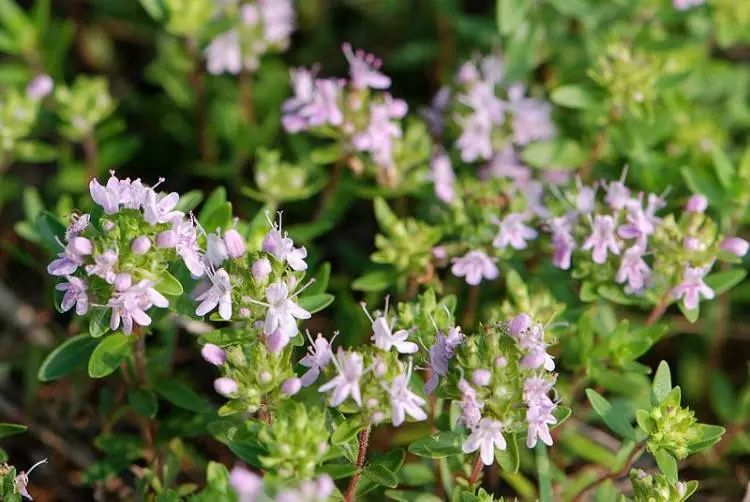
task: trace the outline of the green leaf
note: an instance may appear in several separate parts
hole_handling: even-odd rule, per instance
[[[183,294],[184,290],[180,281],[167,271],[163,271],[160,275],[154,287],[156,290],[165,295],[172,296],[178,296]]]
[[[693,454],[708,448],[719,442],[726,431],[725,428],[717,425],[703,424],[695,424],[691,429],[697,430],[697,439],[688,445],[689,453]]]
[[[190,211],[194,209],[199,205],[203,198],[203,193],[199,190],[191,190],[181,195],[177,205],[175,206],[175,210],[179,211],[186,212]]]
[[[660,404],[669,394],[672,390],[672,384],[670,370],[666,361],[661,361],[658,367],[652,383],[652,393],[656,400],[655,404]]]
[[[55,215],[47,211],[41,211],[36,219],[36,223],[41,240],[41,244],[48,250],[56,254],[62,251],[61,243],[64,236],[66,228]]]
[[[204,397],[198,394],[185,384],[173,379],[160,382],[155,389],[160,396],[174,405],[184,409],[198,413],[210,413],[212,409],[211,405],[206,401]]]
[[[396,474],[383,465],[379,464],[371,464],[366,466],[363,471],[363,475],[378,485],[385,486],[389,488],[395,488],[398,484],[398,478]]]
[[[377,292],[385,290],[393,284],[397,277],[397,272],[392,269],[384,269],[382,270],[376,270],[366,273],[353,281],[351,285],[352,289],[365,292]]]
[[[586,389],[586,394],[593,408],[609,428],[624,438],[634,440],[635,436],[632,426],[628,422],[621,413],[613,408],[609,401],[592,389]]]
[[[141,415],[152,419],[156,414],[158,409],[158,403],[155,394],[151,391],[143,389],[133,389],[128,394],[128,401],[131,407],[137,411]]]
[[[325,464],[318,467],[317,472],[319,474],[327,474],[334,480],[346,478],[353,476],[359,469],[355,464]]]
[[[110,313],[108,309],[97,307],[91,308],[91,313],[89,317],[89,333],[92,337],[97,338],[110,331],[109,320],[109,315]]]
[[[518,446],[518,439],[516,434],[506,434],[506,441],[507,445],[505,450],[495,450],[496,460],[504,472],[514,474],[518,472],[520,464],[520,454]]]
[[[344,444],[355,437],[365,426],[356,420],[344,420],[335,429],[331,436],[331,444],[336,445]]]
[[[37,377],[40,381],[47,382],[58,379],[68,374],[88,360],[92,352],[99,342],[87,334],[83,334],[72,337],[66,340],[51,352],[44,360],[39,369]]]
[[[706,284],[714,290],[715,295],[719,295],[729,290],[742,282],[747,275],[747,270],[743,268],[734,268],[729,270],[713,273],[707,276],[705,280]]]
[[[462,454],[463,435],[455,432],[441,432],[439,434],[418,440],[409,445],[408,449],[410,453],[418,456],[430,458],[443,458],[452,455]]]
[[[119,333],[115,333],[102,339],[91,354],[88,364],[88,372],[90,377],[95,378],[102,378],[112,373],[118,368],[120,364],[132,351],[132,343],[135,337]]]
[[[551,101],[559,105],[576,109],[583,109],[591,107],[595,101],[588,91],[580,85],[564,85],[553,90],[550,96]]]
[[[700,306],[693,309],[689,309],[685,307],[684,302],[681,301],[677,303],[679,309],[683,315],[691,324],[696,322],[699,318],[700,314]]]
[[[661,472],[671,483],[676,483],[678,480],[678,472],[677,463],[674,457],[664,449],[659,449],[654,453],[654,457]]]
[[[140,0],[140,3],[144,9],[154,20],[158,21],[162,21],[166,18],[167,12],[162,0]]]
[[[5,423],[0,423],[0,438],[22,433],[27,430],[27,426],[19,424]]]
[[[14,152],[17,159],[23,162],[32,163],[45,163],[53,161],[57,159],[58,153],[57,148],[51,145],[37,141],[28,140],[19,142],[14,148]]]
[[[218,229],[226,230],[231,227],[232,215],[232,206],[230,202],[224,202],[208,213],[206,215],[200,222],[207,232],[214,232]]]
[[[559,139],[549,141],[532,143],[525,148],[521,156],[524,161],[533,167],[541,169],[548,169],[553,168],[557,169],[572,168],[578,166],[584,162],[586,155],[578,143],[571,140]]]
[[[435,479],[435,473],[433,468],[424,463],[408,463],[403,466],[398,473],[400,485],[411,486],[421,486],[433,482]]]
[[[496,19],[499,32],[505,36],[509,35],[515,31],[524,19],[528,4],[525,0],[498,0],[497,3]]]
[[[639,426],[645,433],[650,434],[654,431],[654,424],[648,411],[646,410],[640,409],[636,411],[635,415],[636,417],[636,421]]]
[[[709,397],[712,409],[717,416],[721,419],[722,423],[731,423],[739,419],[739,412],[738,401],[731,383],[728,377],[723,372],[717,371],[711,376],[710,391]]]
[[[731,161],[723,150],[717,147],[712,150],[713,163],[717,178],[724,189],[728,189],[732,187],[735,175],[734,168]]]
[[[690,190],[695,193],[699,193],[704,195],[708,198],[712,205],[719,207],[723,206],[725,202],[725,192],[716,179],[712,172],[706,169],[695,167],[684,166],[681,170],[682,177]]]
[[[321,265],[314,277],[314,281],[305,291],[308,296],[312,296],[325,293],[329,283],[331,270],[331,265],[327,262]]]
[[[334,301],[335,297],[333,295],[326,293],[301,297],[299,300],[299,306],[304,309],[309,311],[312,314],[316,313],[326,308]]]

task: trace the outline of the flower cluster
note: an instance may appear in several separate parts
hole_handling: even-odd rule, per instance
[[[109,330],[122,329],[125,334],[130,334],[136,326],[148,326],[152,322],[148,312],[152,307],[165,308],[170,304],[164,294],[180,293],[173,290],[175,280],[167,271],[168,266],[180,258],[194,276],[201,276],[204,271],[201,253],[197,243],[197,230],[192,218],[177,209],[179,195],[175,192],[163,195],[139,180],[119,179],[113,173],[105,186],[93,179],[89,186],[92,199],[102,209],[91,214],[74,214],[60,244],[63,249],[47,269],[51,275],[66,279],[55,287],[62,295],[59,305],[64,312],[74,308],[79,316],[92,310],[109,311]]]
[[[459,402],[461,410],[461,422],[470,432],[463,445],[464,454],[479,450],[483,464],[488,465],[493,463],[495,449],[506,450],[509,435],[526,431],[526,445],[532,449],[539,440],[551,446],[552,442],[549,427],[558,422],[555,413],[557,404],[550,396],[556,380],[553,358],[548,354],[543,326],[526,314],[519,314],[509,322],[483,326],[481,334],[466,337],[464,343],[453,348],[455,358],[441,392]]]
[[[394,176],[396,167],[393,155],[396,141],[402,137],[401,119],[406,115],[407,106],[404,101],[392,97],[387,91],[392,81],[380,71],[382,62],[373,55],[354,49],[348,44],[343,44],[342,49],[349,64],[350,80],[333,78],[319,78],[317,68],[308,69],[302,68],[292,70],[291,76],[294,95],[283,104],[283,126],[289,132],[312,131],[330,137],[335,137],[349,154],[365,153],[375,166],[380,177],[387,180]],[[361,162],[349,161],[354,170],[361,170]]]
[[[696,491],[698,484],[696,481],[671,483],[664,474],[650,474],[640,469],[633,469],[630,473],[630,478],[633,488],[633,492],[634,500],[640,500],[658,502],[681,502],[689,498]]]
[[[239,5],[233,2],[221,4],[219,14],[231,20],[235,27],[216,36],[205,50],[208,71],[212,74],[227,73],[237,75],[243,71],[254,72],[258,67],[262,56],[267,53],[284,51],[288,47],[291,34],[295,24],[295,13],[291,0],[257,0],[253,2],[244,2]]]
[[[300,501],[311,502],[327,502],[333,495],[335,488],[334,483],[330,476],[324,474],[313,480],[303,480],[296,488],[288,488],[280,491],[274,496],[267,495],[264,490],[263,478],[257,474],[241,466],[236,466],[231,470],[229,481],[238,498],[238,502],[258,502],[262,501],[285,502],[296,502]]]

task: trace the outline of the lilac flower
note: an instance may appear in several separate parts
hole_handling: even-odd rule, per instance
[[[506,449],[506,441],[502,434],[503,426],[501,422],[485,417],[479,423],[472,431],[468,438],[464,442],[462,446],[462,451],[466,454],[479,450],[483,464],[489,466],[494,462],[495,448],[502,450]]]
[[[509,90],[510,106],[513,116],[512,125],[514,142],[519,145],[525,145],[533,141],[544,140],[551,138],[555,135],[556,131],[554,125],[551,120],[551,107],[549,103],[533,98],[522,98],[524,90],[519,86],[514,86]]]
[[[323,474],[316,480],[308,480],[302,481],[297,489],[287,489],[280,492],[275,498],[275,502],[324,502],[329,501],[335,487],[334,483],[330,476]]]
[[[276,354],[282,351],[288,344],[290,340],[290,336],[279,328],[278,328],[270,334],[266,336],[266,344],[270,352]]]
[[[59,276],[65,276],[73,274],[84,263],[83,256],[72,250],[70,246],[66,246],[62,252],[58,254],[58,258],[54,260],[48,265],[47,270],[50,275]]]
[[[233,259],[237,259],[243,256],[246,251],[246,247],[244,239],[236,229],[233,228],[226,231],[223,238],[228,255]]]
[[[39,74],[29,83],[26,89],[27,96],[33,100],[37,101],[42,99],[51,93],[54,87],[54,81],[48,74]]]
[[[554,247],[553,264],[559,268],[565,270],[569,269],[571,265],[571,261],[572,253],[576,246],[576,242],[572,234],[571,221],[567,218],[563,216],[551,220],[550,225],[552,232],[552,242]]]
[[[211,285],[208,289],[196,297],[196,301],[201,302],[195,311],[197,316],[203,316],[218,307],[219,314],[223,320],[230,320],[232,315],[232,306],[230,276],[222,267],[214,272],[210,272],[206,269],[207,275],[210,281]]]
[[[273,333],[276,329],[280,329],[284,333],[290,338],[296,334],[298,330],[296,319],[310,319],[311,313],[301,307],[292,300],[297,294],[290,296],[289,289],[286,283],[282,281],[278,281],[269,285],[265,290],[265,296],[268,302],[266,316],[263,330],[266,335]]]
[[[596,193],[597,189],[596,187],[590,187],[582,184],[580,178],[576,178],[576,183],[578,191],[575,203],[577,211],[582,214],[589,214],[593,212],[595,208]]]
[[[437,333],[434,344],[429,348],[430,362],[430,366],[432,373],[424,387],[424,392],[428,394],[432,393],[438,385],[439,379],[447,374],[449,367],[449,363],[453,356],[457,347],[464,341],[464,336],[459,325],[450,329],[446,336],[441,332]]]
[[[531,176],[531,170],[521,162],[515,150],[512,146],[507,146],[499,152],[494,155],[490,161],[484,168],[482,172],[483,177],[508,178],[518,182],[529,180]]]
[[[524,224],[528,217],[520,213],[510,213],[502,220],[497,222],[499,229],[497,234],[491,245],[503,250],[509,245],[513,248],[519,250],[527,248],[526,240],[531,240],[536,238],[538,234],[535,230]]]
[[[87,292],[87,285],[84,280],[74,276],[67,276],[67,283],[60,283],[55,286],[56,290],[65,292],[61,303],[61,309],[64,313],[75,306],[77,315],[84,315],[88,310],[89,304],[89,300]]]
[[[435,194],[438,199],[446,203],[451,203],[455,196],[454,186],[455,180],[455,174],[452,167],[450,159],[446,153],[442,151],[433,157],[431,164],[431,178],[433,182]]]
[[[14,482],[14,492],[18,492],[22,496],[30,500],[34,500],[28,491],[29,476],[38,466],[47,463],[47,459],[46,458],[36,463],[27,471],[22,471],[15,477]]]
[[[151,247],[151,242],[149,238],[145,236],[141,236],[134,239],[131,243],[131,250],[134,254],[138,255],[142,255],[149,251]]]
[[[606,193],[605,200],[612,210],[618,211],[624,208],[630,201],[630,191],[627,187],[624,182],[627,175],[627,165],[623,170],[619,180],[609,182],[606,186]]]
[[[390,325],[387,319],[388,311],[388,300],[386,299],[385,313],[382,315],[377,315],[374,319],[366,309],[366,305],[363,302],[362,307],[366,315],[370,321],[373,332],[371,339],[376,347],[384,351],[389,351],[395,347],[398,352],[404,354],[412,354],[418,352],[418,344],[406,341],[409,335],[409,331],[402,329],[395,332],[392,332],[395,319],[391,320]]]
[[[391,83],[390,78],[378,71],[382,65],[382,61],[373,55],[368,54],[361,50],[353,51],[349,43],[342,44],[342,50],[350,66],[350,74],[352,86],[356,89],[364,89],[368,88],[377,89],[386,89],[390,87]]]
[[[236,493],[238,497],[238,502],[256,502],[258,498],[262,493],[262,478],[255,473],[241,466],[234,466],[230,472],[229,477],[229,482]]]
[[[620,255],[620,250],[614,234],[615,224],[613,218],[608,215],[595,215],[592,227],[592,233],[584,242],[581,249],[585,251],[591,249],[593,261],[598,264],[603,264],[607,258],[608,251],[616,255]]]
[[[480,387],[484,387],[489,385],[491,381],[492,377],[492,371],[485,369],[481,368],[473,371],[472,374],[472,382],[476,385]]]
[[[263,281],[269,276],[272,271],[272,267],[270,261],[264,257],[259,259],[254,262],[251,268],[251,272],[253,277],[256,281]]]
[[[466,427],[473,428],[479,424],[481,417],[481,411],[485,404],[478,401],[476,391],[463,379],[461,379],[458,384],[458,388],[462,395],[461,403],[462,413],[461,420]]]
[[[215,37],[204,51],[207,63],[207,69],[210,74],[215,75],[226,73],[237,75],[241,72],[243,64],[239,36],[236,30],[230,30]]]
[[[302,271],[307,269],[307,265],[304,260],[308,256],[305,247],[295,248],[292,239],[288,237],[286,233],[282,234],[281,217],[279,213],[279,224],[271,223],[272,228],[265,237],[263,241],[263,250],[271,254],[279,261],[288,263],[291,268],[295,271]]]
[[[85,214],[79,215],[73,214],[70,223],[66,229],[65,236],[66,242],[70,242],[74,238],[80,235],[87,227],[89,223],[90,219],[90,214]]]
[[[740,258],[745,256],[748,252],[750,245],[746,240],[739,237],[726,237],[720,244],[720,249],[727,251],[731,253]]]
[[[672,293],[676,300],[683,299],[684,307],[690,310],[698,308],[700,299],[702,297],[709,300],[714,298],[714,291],[703,280],[711,267],[690,267],[689,265],[685,267],[682,283],[672,289]]]
[[[500,124],[504,121],[505,113],[505,108],[503,102],[496,97],[493,82],[478,81],[473,83],[466,94],[458,95],[458,101],[468,106],[476,113],[480,113],[485,114],[492,124]]]
[[[283,394],[287,396],[292,396],[298,393],[302,386],[300,378],[293,377],[284,381],[281,386],[280,389]]]
[[[216,366],[222,366],[226,361],[227,356],[225,351],[220,347],[216,345],[211,343],[206,343],[201,350],[201,354],[204,359],[209,363]]]
[[[274,45],[282,49],[286,48],[289,42],[289,38],[294,30],[295,13],[291,0],[258,0],[258,6],[260,10],[263,21],[263,35],[266,43]]]
[[[322,369],[326,367],[330,362],[333,356],[331,348],[331,343],[319,333],[315,340],[310,337],[309,333],[307,333],[310,344],[307,349],[307,353],[300,361],[301,365],[309,368],[301,378],[302,385],[306,387],[315,382],[318,378]]]
[[[474,250],[476,251],[470,251],[462,257],[453,259],[453,264],[450,271],[457,277],[465,277],[467,283],[475,286],[479,284],[483,278],[489,280],[493,280],[499,276],[499,272],[497,267],[492,260],[482,251]]]
[[[352,139],[352,145],[356,150],[368,152],[372,155],[374,163],[381,167],[390,168],[393,164],[392,154],[393,144],[393,138],[400,138],[402,134],[400,124],[391,120],[402,118],[405,112],[405,108],[400,100],[394,100],[379,104],[370,104],[370,121],[365,130],[355,135]]]
[[[183,217],[184,213],[174,210],[179,201],[179,194],[172,192],[168,194],[158,194],[152,190],[148,190],[143,204],[144,218],[146,222],[152,225],[160,223],[165,223],[174,221]]]
[[[458,120],[462,130],[461,134],[456,143],[461,153],[461,160],[465,162],[473,162],[479,160],[487,160],[491,158],[493,150],[492,146],[491,137],[492,123],[488,115],[484,113],[476,112],[465,118]]]
[[[619,227],[617,232],[619,236],[625,239],[635,239],[638,244],[645,247],[646,239],[655,232],[655,226],[652,220],[642,208],[639,201],[628,204],[626,217],[627,223]]]
[[[174,248],[176,252],[182,259],[185,265],[194,276],[199,277],[204,274],[205,269],[198,244],[198,238],[195,225],[192,220],[175,220],[172,229],[161,233],[157,237],[157,246]]]
[[[95,264],[86,266],[85,269],[88,275],[95,275],[103,279],[110,284],[114,282],[116,274],[114,267],[118,259],[118,255],[117,251],[111,249],[93,257]]]
[[[388,391],[390,396],[392,411],[392,422],[395,427],[399,426],[404,422],[406,414],[417,421],[426,420],[427,414],[422,408],[425,404],[425,400],[409,390],[408,385],[411,375],[412,366],[410,362],[406,374],[401,374],[395,377]]]
[[[236,381],[230,378],[226,377],[219,377],[214,382],[214,387],[215,391],[225,397],[229,398],[237,392],[239,387]]]
[[[90,193],[93,200],[104,209],[105,214],[113,214],[119,212],[121,187],[120,180],[113,175],[108,180],[106,185],[102,186],[97,179],[92,179],[89,184]]]
[[[622,258],[621,263],[615,278],[617,282],[621,284],[627,282],[626,290],[628,293],[639,292],[645,288],[651,276],[651,270],[642,258],[644,251],[642,246],[636,244],[626,250]]]
[[[706,0],[673,0],[673,5],[675,9],[683,11],[687,10],[693,7],[699,6],[704,4]]]
[[[327,124],[340,127],[344,119],[338,103],[343,85],[341,81],[333,79],[316,79],[312,71],[303,68],[291,70],[291,78],[294,91],[294,96],[285,101],[282,108],[284,114],[282,122],[286,131],[292,133]]]
[[[344,353],[340,347],[337,356],[332,359],[338,371],[338,375],[319,388],[319,392],[324,392],[333,391],[331,395],[330,405],[335,407],[341,404],[350,395],[357,405],[362,406],[359,378],[363,375],[363,358],[359,353],[355,352]]]
[[[528,448],[535,448],[538,439],[550,447],[553,443],[549,428],[550,425],[557,423],[557,420],[553,414],[556,405],[550,401],[543,401],[529,406],[527,410],[526,416],[528,427],[526,444]]]
[[[206,252],[204,257],[210,266],[216,267],[221,265],[229,256],[225,242],[220,236],[214,233],[211,233],[206,236]]]
[[[123,291],[115,292],[114,296],[108,301],[107,306],[111,308],[110,328],[114,331],[118,329],[122,322],[123,331],[126,335],[132,333],[133,325],[148,326],[151,322],[151,318],[145,312],[153,306],[166,308],[169,304],[167,299],[160,293],[154,289],[152,281],[143,280]]]

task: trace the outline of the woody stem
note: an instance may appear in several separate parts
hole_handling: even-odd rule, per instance
[[[355,498],[356,487],[361,476],[361,472],[365,462],[371,429],[371,425],[369,425],[359,433],[359,448],[357,462],[358,471],[351,478],[344,498],[345,502],[352,502]]]
[[[476,484],[481,473],[483,469],[483,463],[481,457],[481,455],[478,451],[476,458],[469,480],[470,485]]]

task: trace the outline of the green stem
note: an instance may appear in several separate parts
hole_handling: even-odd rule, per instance
[[[540,502],[552,502],[553,498],[551,477],[550,472],[550,463],[546,445],[540,441],[536,444],[536,458],[539,492],[539,498]]]

